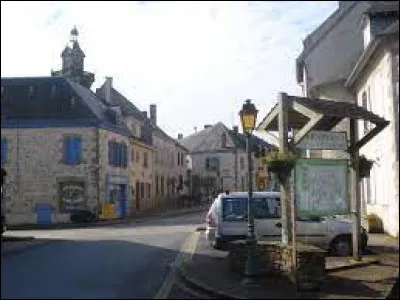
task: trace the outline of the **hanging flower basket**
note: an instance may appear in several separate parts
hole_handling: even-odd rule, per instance
[[[265,157],[261,158],[263,163],[267,164],[268,170],[274,174],[277,178],[280,183],[284,183],[288,177],[290,177],[291,172],[295,165],[297,159],[296,155],[291,152],[285,151],[287,152],[281,152],[276,151],[268,153]]]
[[[373,162],[375,161],[367,159],[364,155],[363,155],[359,157],[359,174],[360,178],[369,178],[370,176],[370,171],[373,165]]]

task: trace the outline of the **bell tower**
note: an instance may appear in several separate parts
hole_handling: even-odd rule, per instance
[[[85,55],[80,46],[78,42],[78,37],[79,33],[75,25],[70,34],[70,46],[68,43],[61,54],[62,62],[62,69],[59,71],[52,71],[51,74],[53,76],[65,76],[82,85],[88,88],[93,84],[94,80],[94,74],[89,72],[84,71],[84,61]]]

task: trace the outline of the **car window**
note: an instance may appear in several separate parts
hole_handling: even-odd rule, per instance
[[[253,198],[253,211],[254,217],[259,219],[266,218],[280,218],[281,215],[280,200],[279,198],[274,198],[267,197],[263,198]],[[223,198],[223,209],[222,213],[223,217],[223,220],[230,221],[234,221],[236,220],[241,221],[247,219],[247,198]]]
[[[223,207],[222,214],[223,220],[231,221],[238,220],[245,220],[247,217],[247,198],[224,198],[223,201]]]

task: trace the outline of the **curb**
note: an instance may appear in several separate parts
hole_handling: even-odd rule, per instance
[[[351,263],[351,264],[335,267],[331,268],[327,268],[326,271],[327,274],[338,271],[346,270],[355,268],[364,267],[370,265],[377,264],[381,263],[379,259],[372,259],[372,260],[364,262]]]
[[[186,284],[190,287],[194,289],[204,293],[211,297],[213,297],[219,299],[248,299],[235,296],[232,295],[223,291],[214,289],[201,282],[190,277],[185,269],[186,268],[178,268],[177,271],[179,278]]]
[[[133,223],[138,223],[156,218],[164,217],[168,217],[188,214],[202,211],[206,209],[206,207],[198,207],[191,210],[185,211],[175,211],[158,214],[145,216],[140,216],[136,218],[132,219],[117,219],[104,221],[100,221],[95,223],[58,223],[46,225],[29,224],[25,225],[8,225],[7,228],[9,230],[45,230],[58,229],[77,228],[100,227],[112,225],[126,224]]]
[[[395,290],[396,288],[399,289],[399,270],[397,270],[397,276],[396,274],[397,280],[395,284],[394,283],[391,289],[384,295],[384,299],[399,299],[394,297],[397,293],[398,296],[398,292],[396,293]]]

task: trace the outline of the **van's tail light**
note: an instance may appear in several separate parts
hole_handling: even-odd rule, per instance
[[[207,212],[206,219],[206,224],[210,227],[216,227],[216,223],[212,215],[213,214],[209,212],[208,214]]]

